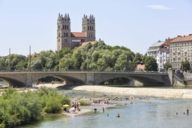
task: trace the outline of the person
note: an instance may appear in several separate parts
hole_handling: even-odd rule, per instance
[[[76,105],[78,111],[80,111],[80,103],[78,101]]]
[[[97,112],[97,108],[94,108],[94,112],[96,113]]]
[[[189,110],[188,108],[186,112],[187,114],[188,116],[189,114]]]
[[[118,112],[117,117],[120,118],[120,114]]]
[[[103,106],[102,111],[103,109],[103,114],[105,112],[105,108]]]

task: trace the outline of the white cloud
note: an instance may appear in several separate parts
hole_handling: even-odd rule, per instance
[[[173,8],[170,8],[164,5],[160,5],[156,4],[158,5],[147,5],[146,7],[151,9],[158,10],[171,10]]]

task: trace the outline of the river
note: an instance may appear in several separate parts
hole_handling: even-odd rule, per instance
[[[24,128],[190,128],[192,125],[192,100],[174,99],[147,98],[138,99],[133,102],[133,104],[129,104],[118,106],[114,108],[110,108],[105,110],[105,112],[91,113],[83,115],[71,117],[65,117],[63,116],[59,118],[54,118],[50,120],[45,120],[41,122],[23,127]],[[84,92],[86,91],[68,91],[67,94],[71,96],[71,95],[76,96],[102,96],[103,94]],[[185,114],[187,109],[189,109],[189,115]],[[120,114],[119,119],[116,115]]]

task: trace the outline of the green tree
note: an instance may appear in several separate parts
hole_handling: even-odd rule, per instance
[[[186,61],[182,61],[181,64],[181,70],[185,71],[189,71],[191,69],[190,64],[188,60],[184,60]]]
[[[135,65],[139,63],[143,62],[143,55],[139,53],[136,53],[134,56],[133,62]]]
[[[164,64],[164,68],[166,71],[170,68],[172,68],[172,67],[171,63],[167,62]]]
[[[74,62],[72,58],[68,57],[64,58],[66,57],[63,58],[60,60],[59,65],[60,70],[66,70],[64,71],[68,70],[72,70],[73,68],[73,66]]]
[[[6,58],[4,57],[0,57],[0,71],[8,70],[8,66],[6,62]]]
[[[77,50],[79,49],[75,50],[74,51],[72,55],[73,65],[74,69],[79,70],[83,61],[81,53],[81,50]]]
[[[77,70],[110,71],[116,71],[114,70],[123,71],[131,71],[133,70],[136,63],[136,62],[141,61],[142,55],[138,53],[134,54],[131,50],[125,47],[117,46],[111,47],[113,46],[106,45],[103,40],[102,42],[101,40],[97,42],[92,42],[73,49],[65,48],[59,51],[54,52],[50,50],[46,51],[42,51],[39,53],[32,54],[29,58],[29,56],[27,57],[20,55],[13,54],[8,56],[2,57],[0,57],[0,71],[5,70],[24,70],[31,69],[35,71],[58,71],[59,69],[64,70]],[[29,63],[29,59],[30,59],[31,59],[31,63]]]
[[[144,58],[145,70],[148,71],[158,71],[158,66],[155,58],[149,56],[145,56]]]

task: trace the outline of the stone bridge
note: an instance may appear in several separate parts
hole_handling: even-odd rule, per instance
[[[114,79],[121,78],[125,78],[131,81],[132,85],[134,86],[139,84],[145,86],[151,85],[169,86],[171,85],[169,77],[167,73],[149,72],[82,72],[71,72],[65,71],[67,72],[0,72],[0,78],[5,80],[5,81],[9,82],[10,85],[15,86],[21,86],[32,87],[33,84],[38,82],[41,78],[51,77],[58,78],[72,84],[92,84],[90,85],[98,84],[102,83],[102,82]]]

